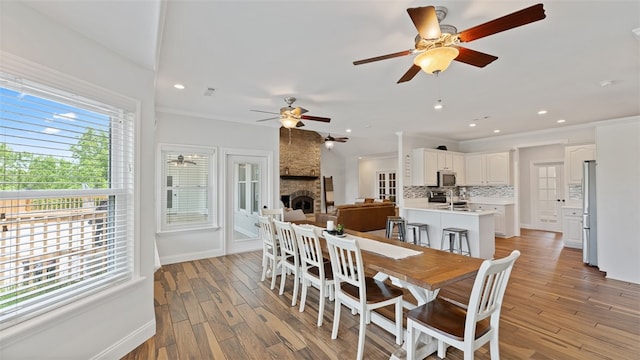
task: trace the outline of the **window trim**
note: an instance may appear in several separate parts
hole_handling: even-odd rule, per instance
[[[166,143],[159,143],[157,147],[156,156],[156,234],[163,234],[197,230],[214,229],[219,228],[218,219],[219,210],[217,204],[217,179],[216,175],[217,163],[217,156],[218,152],[216,147],[192,145],[186,145]],[[162,154],[167,151],[205,154],[209,157],[208,180],[208,210],[209,214],[208,219],[205,223],[177,225],[168,225],[166,224],[163,210],[164,206],[163,202],[165,197],[164,194],[165,189],[164,180],[166,177],[166,162]]]

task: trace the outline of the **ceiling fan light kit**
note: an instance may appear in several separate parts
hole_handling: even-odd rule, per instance
[[[296,128],[299,121],[298,119],[291,117],[282,117],[281,116],[280,121],[283,127],[291,129],[292,128]]]
[[[446,47],[442,46],[429,49],[417,55],[414,59],[414,64],[420,67],[425,73],[432,74],[435,72],[441,72],[447,69],[451,63],[459,54],[459,50],[454,47]]]

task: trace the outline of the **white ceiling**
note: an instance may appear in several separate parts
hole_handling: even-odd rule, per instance
[[[545,1],[546,19],[464,44],[468,48],[498,56],[497,60],[483,69],[456,62],[438,77],[420,72],[411,82],[395,84],[412,64],[412,55],[356,66],[352,61],[412,49],[416,31],[406,11],[409,6],[444,5],[450,10],[443,23],[454,25],[460,31],[535,4],[531,1],[309,1],[163,1],[155,0],[123,1],[85,0],[81,1],[29,2],[32,7],[146,68],[157,69],[156,106],[161,111],[251,124],[269,115],[249,110],[279,111],[285,96],[295,96],[299,100],[294,104],[309,109],[308,115],[332,117],[330,125],[307,120],[305,129],[342,135],[350,128],[352,137],[383,138],[400,131],[456,140],[466,140],[496,136],[492,130],[501,129],[500,135],[579,124],[640,114],[640,40],[632,30],[640,28],[640,1]],[[433,110],[433,103],[441,96],[446,106],[442,111]],[[278,127],[280,122],[273,120],[257,124]],[[180,91],[173,88],[174,83],[183,83],[187,89]],[[203,96],[208,87],[216,88],[212,96]],[[549,111],[545,116],[536,114],[541,108]],[[611,86],[600,86],[602,81],[612,81]]]

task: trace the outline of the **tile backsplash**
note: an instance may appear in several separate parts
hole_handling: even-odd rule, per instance
[[[510,185],[504,185],[500,186],[466,186],[468,196],[472,198],[475,197],[482,197],[505,198],[514,198],[514,186]]]

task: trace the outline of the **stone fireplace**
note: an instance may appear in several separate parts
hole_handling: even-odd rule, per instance
[[[285,206],[295,209],[302,209],[305,214],[320,212],[321,202],[320,161],[323,138],[315,132],[296,129],[287,129],[283,127],[280,130],[280,197]]]

